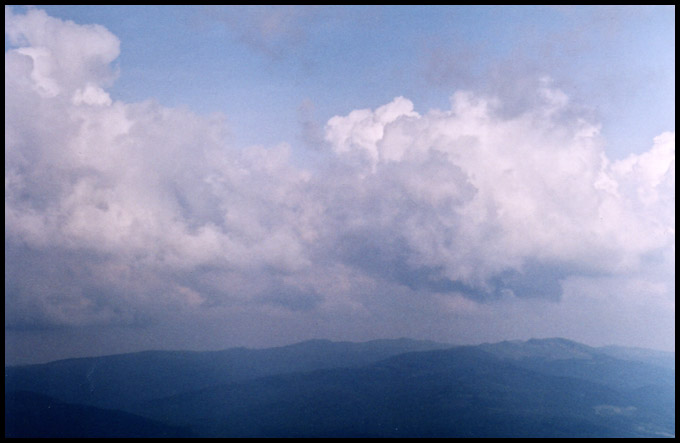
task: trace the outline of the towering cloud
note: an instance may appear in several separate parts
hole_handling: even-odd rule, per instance
[[[183,287],[153,275],[193,270],[199,266],[214,266],[227,272],[257,269],[295,269],[308,263],[301,249],[306,235],[305,210],[297,203],[308,176],[287,165],[288,147],[284,145],[270,149],[253,148],[242,152],[228,148],[222,117],[202,118],[182,110],[163,108],[151,102],[132,104],[113,102],[103,88],[108,77],[96,74],[110,72],[109,65],[118,53],[118,40],[101,27],[80,26],[48,17],[42,11],[30,10],[24,15],[6,14],[8,33],[19,47],[6,53],[6,230],[11,256],[17,254],[33,262],[68,273],[85,266],[88,284],[146,298],[149,293],[162,292],[164,297],[183,296]],[[22,282],[23,273],[19,269],[9,277],[13,292],[10,310],[25,304],[40,307],[53,302],[57,314],[45,307],[43,314],[50,319],[69,322],[81,316],[61,315],[62,301],[49,295],[51,291],[63,292],[76,310],[108,309],[109,297],[94,303],[76,278],[63,289],[41,282]],[[78,251],[98,259],[60,260],[62,254],[72,255]],[[49,252],[51,259],[39,259]],[[34,269],[32,275],[45,270]]]
[[[112,65],[119,53],[119,40],[101,26],[85,26],[52,18],[35,8],[19,15],[6,8],[6,35],[13,48],[5,53],[5,153],[6,327],[29,328],[62,325],[161,323],[168,312],[207,312],[246,307],[268,317],[273,309],[312,319],[314,311],[328,315],[348,309],[381,318],[386,309],[407,312],[441,305],[456,312],[475,312],[489,305],[506,306],[510,297],[560,300],[566,282],[578,278],[614,279],[674,260],[674,133],[659,134],[649,152],[613,162],[607,158],[598,126],[575,114],[568,97],[545,79],[536,87],[540,103],[516,116],[498,111],[503,98],[458,91],[451,99],[451,108],[418,114],[410,101],[402,96],[376,109],[357,110],[330,119],[324,129],[328,163],[312,171],[292,166],[289,145],[235,149],[228,144],[223,116],[202,117],[185,110],[162,107],[154,102],[122,103],[106,93],[117,72]]]
[[[411,270],[426,268],[429,275],[487,289],[494,277],[535,267],[561,268],[565,272],[613,272],[629,270],[643,254],[672,244],[674,215],[666,209],[674,200],[674,134],[667,133],[659,136],[650,152],[611,164],[605,155],[597,127],[569,114],[564,93],[542,86],[543,105],[513,118],[502,118],[495,110],[497,101],[465,92],[454,94],[451,111],[432,111],[423,116],[416,114],[410,101],[400,98],[374,111],[362,110],[329,120],[326,135],[341,162],[354,165],[352,177],[343,179],[353,185],[352,198],[335,205],[343,214],[343,222],[333,228],[340,233],[347,228],[379,231],[379,235],[402,244],[401,252]],[[384,256],[393,257],[386,249]]]

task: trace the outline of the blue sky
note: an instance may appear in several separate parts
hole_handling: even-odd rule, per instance
[[[580,105],[592,110],[607,138],[607,153],[616,158],[643,151],[651,137],[675,127],[675,14],[672,6],[626,7],[492,7],[290,7],[261,9],[257,7],[97,6],[45,6],[50,15],[84,24],[98,22],[121,39],[120,76],[111,90],[113,97],[128,101],[154,99],[167,106],[186,106],[199,113],[221,112],[228,116],[239,144],[295,143],[300,135],[300,119],[309,118],[321,125],[334,115],[361,108],[375,108],[400,95],[413,101],[417,111],[448,107],[448,97],[460,88],[496,92],[516,88],[529,79],[548,75]],[[265,132],[256,128],[263,119],[271,129]],[[264,29],[268,19],[273,29]]]
[[[321,6],[263,7],[255,6],[48,6],[5,8],[6,363],[149,349],[217,349],[233,346],[273,346],[311,338],[354,340],[406,336],[459,343],[538,337],[562,336],[595,345],[616,344],[674,349],[675,12],[672,6],[602,7]]]

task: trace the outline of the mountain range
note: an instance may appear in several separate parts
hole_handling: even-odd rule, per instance
[[[357,343],[314,340],[283,347],[264,349],[237,348],[213,352],[156,351],[56,361],[47,364],[5,367],[5,436],[115,437],[119,436],[160,437],[673,437],[675,433],[675,353],[617,347],[596,348],[559,338],[466,346],[402,339]]]

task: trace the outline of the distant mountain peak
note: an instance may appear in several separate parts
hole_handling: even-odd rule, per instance
[[[514,341],[505,341],[497,343],[480,345],[480,348],[499,357],[512,359],[533,358],[539,358],[551,360],[568,359],[592,359],[595,355],[599,354],[596,349],[580,343],[564,338],[554,337],[556,338],[533,338],[526,341],[512,340]]]
[[[586,346],[582,344],[569,339],[558,337],[553,337],[549,338],[532,338],[526,341],[526,343],[531,344],[548,344],[558,345],[581,346]]]

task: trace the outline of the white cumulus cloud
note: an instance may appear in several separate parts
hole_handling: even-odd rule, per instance
[[[656,138],[654,147],[647,153],[611,164],[607,159],[596,126],[559,112],[568,103],[561,91],[546,92],[544,105],[514,117],[504,117],[494,111],[499,100],[464,92],[454,94],[450,111],[432,111],[422,116],[413,112],[411,103],[402,98],[375,110],[354,111],[345,117],[335,117],[328,122],[326,137],[340,157],[354,158],[364,152],[364,165],[351,178],[343,177],[343,183],[350,183],[352,197],[335,204],[342,213],[342,224],[334,225],[334,230],[354,229],[382,231],[389,240],[399,239],[409,268],[426,267],[437,271],[438,276],[482,287],[494,276],[507,270],[521,271],[526,263],[537,261],[598,272],[608,272],[625,269],[644,254],[672,243],[674,237],[668,234],[675,217],[666,209],[674,199],[674,139],[671,133]],[[622,194],[618,191],[632,184],[633,188]]]

